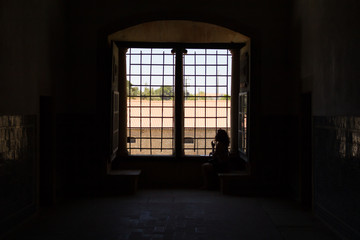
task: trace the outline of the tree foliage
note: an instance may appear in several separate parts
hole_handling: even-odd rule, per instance
[[[224,95],[219,98],[222,100],[230,100],[231,98],[231,96],[227,94]]]
[[[135,87],[129,82],[131,81],[127,81],[127,96],[128,96],[134,99],[134,98],[139,97],[143,97],[143,99],[154,100],[169,100],[173,99],[174,95],[174,87],[170,85],[161,86],[161,87],[154,89],[155,88],[145,87],[142,92],[139,88],[140,87]],[[206,100],[205,93],[204,91],[200,91],[194,95],[189,92],[190,91],[185,90],[185,99],[188,100]],[[226,94],[222,96],[217,99],[224,100],[228,100],[232,97],[229,97],[231,96]],[[147,85],[146,82],[145,85]]]
[[[154,89],[154,88],[145,87],[143,91],[142,91],[137,87],[132,86],[132,85],[128,80],[127,83],[127,96],[134,98],[138,97],[140,96],[145,98],[143,99],[150,99],[151,96],[151,100],[168,100],[172,99],[174,95],[174,91],[173,86],[162,86],[159,88]]]
[[[133,87],[131,83],[127,80],[127,96],[131,97],[132,98],[136,98],[134,97],[140,96],[140,91],[138,87]]]

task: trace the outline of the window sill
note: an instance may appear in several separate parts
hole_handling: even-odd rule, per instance
[[[174,156],[154,155],[131,155],[133,156],[119,157],[115,158],[119,161],[124,162],[133,162],[144,161],[148,162],[155,161],[176,162],[187,162],[189,161],[202,162],[206,160],[211,158],[211,157],[207,155],[199,156],[184,156],[179,158],[179,157]]]

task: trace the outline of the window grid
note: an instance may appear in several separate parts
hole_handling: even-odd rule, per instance
[[[129,155],[160,155],[164,154],[168,155],[172,155],[174,141],[173,136],[173,116],[174,82],[165,84],[165,78],[169,77],[174,80],[175,66],[174,58],[171,53],[171,49],[157,49],[155,50],[151,48],[143,49],[130,48],[127,54],[127,68],[128,90],[127,103],[128,101],[128,140],[127,147]],[[161,73],[155,71],[155,66],[161,66]],[[170,58],[170,62],[165,62],[166,57]],[[164,92],[167,87],[167,93]]]
[[[184,145],[185,155],[207,155],[212,151],[211,142],[215,136],[218,128],[225,129],[230,136],[230,100],[228,97],[231,90],[231,69],[229,64],[231,61],[231,53],[227,50],[219,50],[196,49],[188,51],[184,58],[184,77],[185,111],[184,115],[185,121],[185,133],[184,135],[186,139],[193,138],[192,144],[186,143]],[[226,81],[221,84],[218,79],[224,77]],[[198,64],[200,58],[203,58],[203,64]],[[222,67],[225,68],[225,73],[218,70]],[[203,71],[198,71],[199,67],[204,67]],[[210,81],[211,78],[215,78],[215,83]],[[189,89],[193,89],[191,94],[188,91]],[[197,89],[204,89],[203,93]],[[188,110],[192,110],[192,116]],[[193,73],[190,73],[193,66]],[[222,61],[218,59],[223,58]],[[199,124],[201,121],[203,124]]]
[[[128,104],[128,139],[127,148],[130,155],[172,155],[174,147],[174,106],[175,56],[171,54],[171,49],[163,49],[161,54],[158,49],[151,48],[139,49],[130,48],[127,54]],[[183,148],[186,155],[208,155],[211,151],[211,142],[214,138],[218,128],[226,129],[230,137],[230,100],[229,96],[231,91],[231,53],[227,50],[190,49],[183,59],[184,79],[184,138],[191,141],[185,141]]]

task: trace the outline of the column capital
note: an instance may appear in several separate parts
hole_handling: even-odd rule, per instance
[[[176,47],[172,49],[171,52],[173,54],[179,53],[182,54],[187,54],[187,50],[183,47]]]
[[[119,47],[118,50],[119,48],[119,53],[124,54],[126,54],[129,48],[123,47]]]
[[[235,48],[233,49],[229,49],[230,53],[231,51],[232,56],[237,55],[238,54],[239,56],[240,52],[240,49],[239,48]]]

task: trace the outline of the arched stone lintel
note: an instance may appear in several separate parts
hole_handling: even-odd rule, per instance
[[[109,35],[108,38],[109,42],[114,41],[139,42],[171,42],[194,43],[244,43],[249,41],[249,37],[226,28],[212,24],[200,22],[179,20],[168,20],[164,21],[156,21],[144,23],[121,30]]]

